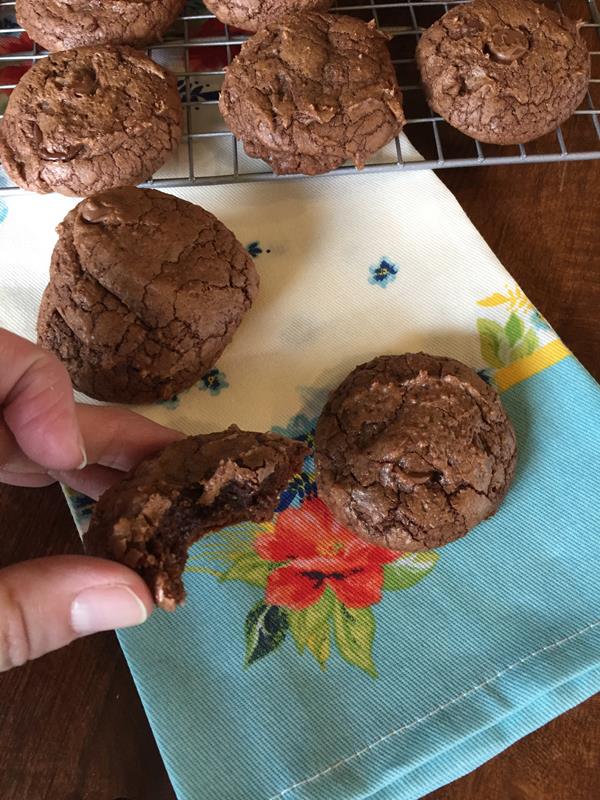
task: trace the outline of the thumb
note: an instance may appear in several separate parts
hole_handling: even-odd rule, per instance
[[[0,672],[10,669],[68,644],[76,638],[96,632],[135,625],[144,622],[152,611],[153,605],[149,590],[139,575],[119,563],[83,556],[58,556],[25,562],[0,570]]]

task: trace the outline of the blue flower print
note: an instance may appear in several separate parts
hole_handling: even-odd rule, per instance
[[[394,281],[398,272],[398,268],[388,259],[382,258],[377,266],[372,266],[368,269],[371,274],[368,280],[369,284],[385,287],[390,283]]]
[[[217,369],[213,369],[206,373],[203,377],[198,385],[201,390],[205,391],[209,391],[211,395],[218,395],[221,391],[229,386],[224,373]]]
[[[297,388],[303,401],[303,409],[289,420],[287,425],[271,427],[273,432],[304,442],[311,451],[305,460],[302,472],[294,476],[286,488],[281,494],[276,512],[281,512],[288,508],[299,508],[305,499],[309,499],[317,496],[316,472],[314,454],[315,443],[314,438],[317,419],[324,405],[329,394],[329,389],[321,388],[302,386]]]
[[[316,418],[310,419],[305,413],[300,413],[291,418],[287,426],[274,426],[271,431],[287,437],[306,442],[309,447],[314,446],[314,430],[316,423]]]
[[[166,400],[161,401],[161,405],[171,410],[172,410],[178,407],[180,403],[180,398],[177,393],[170,398]]]
[[[310,455],[307,459],[306,468],[302,473],[294,476],[288,485],[280,495],[278,506],[275,510],[278,513],[290,507],[298,508],[306,498],[317,497],[317,486],[315,478],[314,459]]]
[[[0,223],[4,222],[8,214],[8,207],[6,203],[4,201],[0,200]]]
[[[330,390],[326,388],[319,388],[304,386],[298,386],[298,391],[302,399],[303,406],[301,410],[289,420],[287,425],[272,427],[273,432],[295,439],[307,442],[311,448],[314,443],[314,431],[317,420],[327,400]]]
[[[253,258],[257,258],[263,252],[267,254],[271,253],[271,250],[267,248],[267,249],[263,250],[261,246],[259,241],[254,241],[247,245],[246,250]]]

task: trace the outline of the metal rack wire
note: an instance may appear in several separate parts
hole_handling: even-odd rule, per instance
[[[595,0],[568,0],[567,13],[583,20],[583,34],[591,53],[592,78],[586,98],[573,117],[554,132],[526,145],[503,147],[487,145],[460,134],[428,108],[419,80],[414,57],[415,46],[422,31],[450,8],[466,0],[339,0],[332,11],[352,14],[366,20],[375,19],[377,25],[391,36],[390,49],[403,93],[407,122],[404,134],[377,153],[363,169],[367,172],[596,159],[600,157],[600,15]],[[216,184],[277,179],[264,162],[249,158],[227,128],[218,111],[218,94],[225,68],[248,36],[216,21],[199,0],[189,0],[186,9],[164,41],[149,49],[149,54],[176,73],[184,107],[184,132],[179,150],[147,184],[157,187]],[[14,1],[0,0],[0,92],[13,89],[17,80],[3,80],[3,67],[14,66],[23,70],[46,54],[26,38],[14,19]],[[18,191],[0,168],[0,195]],[[340,174],[357,172],[354,166],[347,164],[334,171]],[[10,52],[1,46],[10,37]],[[559,0],[553,4],[562,10]]]

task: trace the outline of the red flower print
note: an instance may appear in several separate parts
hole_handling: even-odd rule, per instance
[[[278,515],[273,531],[257,536],[255,548],[260,557],[266,560],[285,563],[270,573],[267,581],[266,599],[271,605],[282,606],[295,610],[301,610],[317,602],[328,586],[336,594],[339,601],[349,608],[365,608],[380,601],[384,577],[383,565],[397,559],[400,554],[365,542],[338,523],[323,502],[317,498],[306,499],[301,508],[289,508]]]

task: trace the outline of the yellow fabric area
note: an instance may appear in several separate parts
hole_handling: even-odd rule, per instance
[[[571,354],[567,347],[560,340],[556,339],[541,347],[533,353],[497,371],[494,378],[499,390],[505,391],[514,385],[528,378],[557,363]]]

